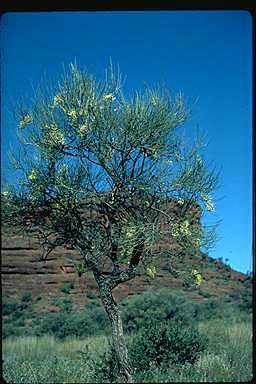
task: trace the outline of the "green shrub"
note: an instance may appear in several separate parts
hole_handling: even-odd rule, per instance
[[[8,303],[3,303],[3,315],[18,314],[20,314],[21,315],[23,310],[27,308],[27,305],[25,304],[19,304],[15,302],[6,302]]]
[[[175,322],[158,322],[150,324],[139,334],[135,336],[129,348],[129,355],[132,362],[132,366],[138,369],[147,371],[152,365],[159,365],[168,367],[169,364],[175,364],[194,363],[201,353],[207,347],[207,341],[205,337],[200,335],[196,328],[189,326],[184,326],[179,322]]]
[[[238,309],[243,312],[251,313],[252,311],[252,285],[248,290],[248,288],[231,292],[227,297],[228,298],[230,298],[235,302]]]
[[[156,321],[171,320],[178,320],[190,324],[195,319],[197,307],[195,303],[188,299],[184,294],[180,293],[176,294],[165,288],[154,291],[150,290],[138,295],[137,295],[130,299],[124,299],[121,304],[123,323],[124,321],[124,329],[129,332],[136,331],[144,327],[144,325],[151,322],[152,318]]]
[[[65,338],[69,336],[76,336],[80,337],[83,336],[98,335],[109,331],[109,322],[104,310],[100,307],[91,305],[93,306],[87,305],[85,311],[79,312],[70,312],[52,313],[46,314],[41,318],[39,322],[37,321],[35,326],[31,328],[31,334],[39,336],[46,334],[53,335],[60,339]]]
[[[202,296],[206,298],[210,298],[211,296],[211,294],[209,292],[199,289],[198,293]]]
[[[23,302],[30,302],[32,299],[32,293],[29,291],[24,291],[22,295],[21,300]]]
[[[70,292],[74,287],[74,286],[73,282],[67,282],[63,283],[63,284],[61,288],[61,292],[68,294],[70,293]]]
[[[107,351],[104,352],[97,361],[94,361],[95,376],[95,380],[98,382],[107,383],[116,383],[118,382],[119,374],[118,365],[115,352],[113,347],[114,346],[109,343],[109,347],[108,347]]]
[[[87,294],[86,294],[89,299],[94,299],[92,300],[97,299],[98,296],[97,295],[94,291],[88,291]]]
[[[72,301],[68,299],[54,299],[53,302],[53,304],[60,308],[62,311],[70,313],[72,311],[73,305]]]

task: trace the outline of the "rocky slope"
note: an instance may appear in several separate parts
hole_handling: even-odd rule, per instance
[[[89,301],[91,293],[96,297],[98,293],[97,287],[93,277],[90,273],[86,273],[79,277],[74,267],[73,262],[79,261],[79,257],[74,250],[59,248],[52,252],[47,262],[38,261],[41,253],[39,243],[33,238],[25,238],[9,233],[2,233],[2,287],[3,295],[20,300],[24,291],[31,291],[33,300],[41,298],[42,305],[47,306],[53,297],[69,297],[72,301],[82,305]],[[192,256],[188,254],[170,266],[170,257],[168,251],[170,246],[167,242],[162,248],[162,252],[157,261],[157,277],[152,281],[144,274],[116,288],[114,294],[117,300],[142,292],[150,287],[156,289],[162,287],[167,287],[171,289],[184,289],[182,275],[174,277],[170,270],[174,265],[176,269],[181,271],[194,268],[201,272],[203,279],[200,289],[187,292],[194,300],[202,300],[207,297],[218,296],[235,291],[243,290],[249,277],[241,273],[233,270],[228,266],[219,260],[210,259],[207,255]],[[62,288],[68,283],[72,283],[70,293],[65,293]]]

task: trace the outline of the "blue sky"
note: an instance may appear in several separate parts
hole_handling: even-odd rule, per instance
[[[182,91],[188,99],[198,99],[186,128],[189,135],[197,126],[208,134],[209,144],[206,153],[207,158],[214,161],[218,167],[222,167],[221,186],[216,194],[216,213],[205,219],[214,220],[222,219],[218,231],[220,239],[215,249],[210,252],[210,256],[228,258],[232,268],[245,272],[251,269],[252,225],[252,54],[251,46],[252,30],[250,14],[244,11],[171,11],[137,12],[118,12],[6,13],[1,19],[2,43],[2,167],[4,179],[11,179],[8,168],[7,151],[10,144],[15,145],[16,124],[12,115],[12,105],[23,95],[32,96],[32,85],[36,86],[44,76],[53,80],[60,75],[64,64],[68,64],[76,59],[79,66],[98,76],[102,76],[111,56],[114,63],[118,63],[122,72],[126,77],[125,87],[127,91],[144,87],[145,83],[153,85],[163,83],[174,92]]]

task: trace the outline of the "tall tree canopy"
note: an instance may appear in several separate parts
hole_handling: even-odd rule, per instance
[[[79,252],[83,267],[92,271],[98,284],[102,300],[112,325],[113,341],[121,373],[129,383],[133,380],[127,358],[127,351],[124,343],[121,318],[112,291],[117,285],[135,277],[139,266],[143,263],[148,274],[154,278],[156,261],[152,262],[152,248],[156,241],[168,237],[168,241],[178,243],[181,249],[198,249],[212,241],[214,235],[199,225],[192,225],[191,207],[197,207],[202,214],[205,209],[212,212],[215,208],[210,196],[217,186],[218,175],[214,168],[210,169],[201,154],[203,145],[198,138],[191,146],[185,143],[177,129],[188,119],[189,112],[180,93],[173,98],[169,91],[161,88],[147,89],[142,93],[137,92],[128,99],[122,92],[122,81],[119,71],[115,71],[111,65],[107,71],[105,80],[99,82],[92,76],[79,70],[76,65],[71,65],[69,73],[65,74],[54,91],[37,91],[34,101],[18,108],[19,123],[18,134],[21,145],[19,156],[14,159],[14,166],[23,173],[18,186],[12,188],[8,201],[8,220],[40,236],[43,248],[42,259],[46,260],[49,253],[57,246],[70,245]],[[171,201],[175,201],[180,207],[178,218],[167,209]],[[164,227],[161,222],[163,217],[168,225]]]

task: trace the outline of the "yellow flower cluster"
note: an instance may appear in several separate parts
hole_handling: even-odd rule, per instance
[[[73,109],[69,110],[68,109],[64,107],[63,102],[61,95],[55,95],[53,99],[53,107],[57,107],[57,106],[61,108],[63,112],[67,115],[72,119],[76,119],[78,115],[80,116],[84,116],[88,113],[86,108],[80,106],[82,102],[78,102],[80,107],[80,109],[78,106],[77,110]]]
[[[133,247],[129,247],[125,248],[123,251],[122,249],[121,255],[126,258],[130,258],[132,255],[133,251]]]
[[[19,128],[24,129],[22,128],[26,128],[28,124],[32,123],[33,119],[31,115],[28,114],[24,116],[23,117],[19,124]]]
[[[177,200],[177,203],[182,206],[184,203],[185,202],[184,199],[180,198]]]
[[[103,99],[106,101],[114,101],[115,99],[114,95],[111,93],[109,94],[107,94],[103,96]]]
[[[208,202],[207,205],[207,210],[210,212],[214,212],[215,210],[214,204],[212,202]]]
[[[135,228],[130,228],[126,231],[126,235],[129,239],[130,238],[134,237],[135,233],[136,233]]]
[[[180,234],[179,229],[179,225],[177,223],[173,223],[175,224],[172,224],[170,232],[171,234],[171,236],[176,237],[178,237]]]
[[[184,222],[180,224],[180,231],[182,235],[189,236],[191,235],[191,231],[189,229],[189,224],[188,220],[185,220]]]
[[[81,125],[79,129],[79,134],[80,136],[84,135],[84,134],[88,129],[88,124],[83,124],[85,125]]]
[[[34,169],[32,169],[31,173],[28,177],[29,180],[33,182],[34,181],[36,180],[37,176],[36,170]]]
[[[157,272],[155,266],[151,265],[153,266],[149,266],[146,271],[147,275],[151,278],[154,279],[156,275]]]
[[[60,105],[62,103],[62,99],[60,95],[56,95],[55,97],[54,95],[53,103],[54,101],[54,106]]]
[[[60,144],[64,144],[64,135],[62,133],[55,124],[46,124],[45,127],[50,130],[47,135],[47,139],[48,139],[56,143]]]
[[[195,268],[193,271],[192,269],[191,275],[193,276],[195,283],[196,287],[199,287],[200,286],[202,281],[202,277],[200,273],[201,272],[198,272]]]
[[[205,194],[202,194],[201,196],[204,201],[206,202],[207,209],[210,213],[211,212],[215,211],[215,208],[213,203],[211,197]]]
[[[87,110],[84,108],[80,108],[78,111],[78,115],[80,116],[84,116],[87,115]]]
[[[68,116],[72,118],[73,119],[77,118],[77,112],[75,110],[71,110],[66,112]]]
[[[180,224],[176,223],[172,224],[170,231],[170,233],[172,237],[187,236],[191,236],[191,232],[189,228],[190,224],[189,224],[188,220],[186,220]]]
[[[158,156],[157,150],[153,148],[153,149],[148,148],[146,152],[146,155],[152,158],[152,160],[157,160]]]

